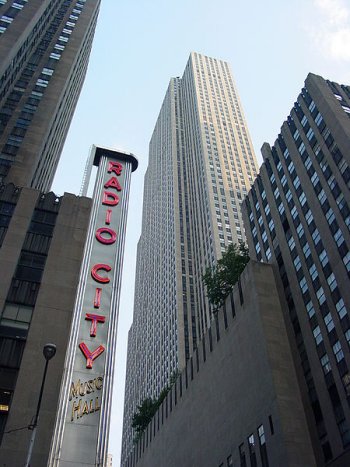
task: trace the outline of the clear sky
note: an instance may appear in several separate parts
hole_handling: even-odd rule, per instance
[[[58,194],[69,192],[78,194],[85,162],[92,144],[117,148],[132,152],[139,158],[139,170],[133,174],[130,201],[119,322],[117,360],[109,451],[113,454],[115,467],[119,465],[122,424],[127,335],[132,319],[136,248],[141,226],[143,179],[147,165],[148,144],[170,77],[182,75],[191,50],[230,62],[244,110],[257,158],[261,162],[260,148],[265,141],[273,143],[301,88],[309,71],[344,84],[350,84],[350,0],[175,0],[102,0],[101,9],[88,72],[52,189]]]

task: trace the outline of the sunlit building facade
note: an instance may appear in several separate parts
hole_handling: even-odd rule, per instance
[[[0,179],[2,183],[12,182],[19,186],[28,186],[45,191],[50,189],[65,139],[86,73],[100,2],[95,0],[61,0],[37,1],[19,0],[15,2],[0,0]]]
[[[138,247],[133,324],[129,332],[122,462],[132,447],[133,437],[131,419],[137,405],[146,397],[157,397],[175,372],[183,367],[211,322],[212,312],[206,298],[202,277],[206,268],[214,264],[229,244],[245,240],[241,209],[241,204],[257,173],[257,165],[243,112],[228,63],[192,52],[182,78],[171,79],[150,143],[148,167],[145,178],[142,232]]]

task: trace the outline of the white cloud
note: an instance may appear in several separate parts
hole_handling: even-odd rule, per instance
[[[343,0],[313,0],[313,24],[307,28],[314,45],[326,58],[330,58],[336,60],[350,60],[350,8],[346,6]]]
[[[315,7],[325,14],[328,18],[329,23],[334,25],[343,24],[347,21],[348,17],[349,17],[350,11],[344,4],[342,0],[314,0]]]

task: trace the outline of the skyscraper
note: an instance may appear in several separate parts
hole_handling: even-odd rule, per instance
[[[19,186],[28,186],[45,191],[49,190],[54,176],[61,152],[85,76],[100,4],[100,0],[62,0],[34,1],[20,0],[13,2],[0,0],[0,181],[13,183]]]
[[[350,301],[349,286],[350,264],[350,166],[350,87],[332,82],[314,74],[309,74],[293,108],[273,146],[265,143],[262,149],[264,161],[259,174],[244,204],[246,234],[251,253],[256,259],[275,263],[279,272],[285,303],[285,320],[287,324],[304,405],[318,466],[328,465],[341,466],[350,465],[350,351]]]
[[[203,336],[211,321],[211,311],[206,298],[202,278],[206,267],[213,265],[227,245],[245,239],[240,206],[257,172],[257,165],[238,95],[227,63],[192,52],[182,78],[171,79],[150,143],[148,168],[145,179],[142,232],[138,247],[134,311],[134,319],[129,333],[122,458],[125,459],[132,446],[131,419],[138,403],[147,396],[157,397],[175,371],[182,368],[196,345],[197,339]]]

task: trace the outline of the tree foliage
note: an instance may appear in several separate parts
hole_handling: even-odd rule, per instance
[[[241,242],[239,245],[235,244],[230,244],[215,266],[207,268],[205,274],[202,276],[207,289],[207,294],[209,302],[214,306],[216,310],[222,306],[225,300],[232,290],[249,260],[249,251],[245,244]]]
[[[162,389],[157,399],[155,399],[148,397],[141,402],[137,409],[132,418],[132,427],[135,430],[136,434],[134,438],[134,444],[140,439],[142,434],[147,427],[150,422],[165,398],[169,392],[171,388],[175,383],[178,376],[178,369],[171,375],[169,384]]]
[[[132,418],[132,426],[136,433],[134,440],[136,443],[140,438],[143,432],[147,427],[158,408],[157,399],[147,398],[142,401],[142,402],[138,407]]]

